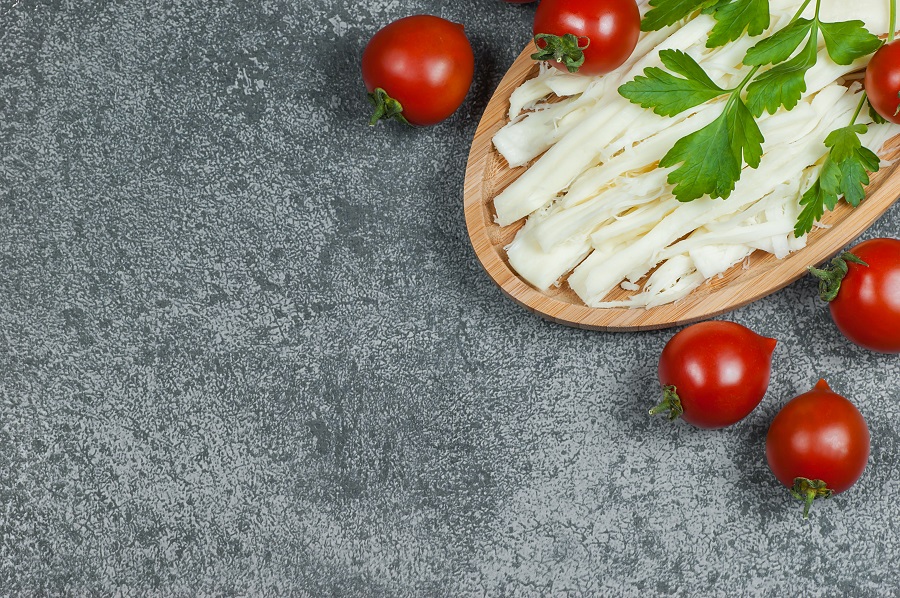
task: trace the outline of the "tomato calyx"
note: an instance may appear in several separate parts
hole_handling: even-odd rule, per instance
[[[684,411],[675,385],[668,385],[663,387],[663,400],[656,406],[649,411],[650,416],[666,413],[668,420],[673,421],[681,417]]]
[[[823,301],[830,302],[836,298],[840,290],[841,282],[847,274],[849,270],[847,262],[852,262],[863,266],[868,267],[867,263],[857,256],[849,252],[845,252],[831,260],[830,265],[827,265],[821,269],[810,266],[808,269],[811,274],[820,280],[818,288],[820,297]]]
[[[804,502],[804,508],[803,515],[804,519],[808,519],[810,507],[816,499],[829,499],[833,494],[833,490],[829,489],[824,481],[819,479],[813,480],[802,477],[796,477],[794,480],[794,485],[790,490],[791,495],[795,498]]]
[[[374,111],[369,121],[369,126],[374,126],[381,120],[395,119],[407,125],[411,126],[407,119],[402,115],[403,107],[399,101],[389,96],[385,90],[377,87],[374,91],[368,94],[368,98],[374,109]]]
[[[578,37],[570,33],[561,36],[540,33],[534,36],[534,43],[538,48],[538,52],[531,55],[532,59],[538,61],[555,61],[564,64],[570,73],[576,73],[585,61],[584,50],[590,46],[590,39],[586,37]],[[581,40],[586,40],[583,46]]]

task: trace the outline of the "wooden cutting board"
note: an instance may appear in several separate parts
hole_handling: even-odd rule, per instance
[[[505,160],[493,147],[492,138],[508,121],[509,96],[524,81],[537,75],[538,66],[529,58],[534,49],[529,45],[520,54],[502,80],[486,108],[475,134],[467,164],[464,194],[465,216],[470,239],[481,264],[506,295],[525,308],[551,321],[587,329],[610,331],[632,331],[664,328],[699,321],[740,307],[777,291],[806,274],[808,266],[822,263],[854,240],[891,206],[900,194],[900,163],[882,169],[872,177],[865,200],[855,210],[842,201],[836,210],[826,214],[822,221],[829,229],[815,229],[809,235],[807,247],[780,260],[765,252],[757,251],[749,257],[749,270],[739,263],[721,276],[706,283],[678,302],[648,309],[592,308],[585,306],[564,279],[560,287],[541,292],[519,277],[509,264],[504,247],[512,241],[525,220],[501,228],[494,221],[493,198],[525,171],[527,167],[510,168]],[[888,142],[882,156],[889,159],[900,155],[900,135]],[[630,292],[617,288],[607,296],[607,301],[628,297]]]

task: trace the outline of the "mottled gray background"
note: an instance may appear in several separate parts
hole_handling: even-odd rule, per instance
[[[656,395],[656,357],[671,332],[602,335],[543,322],[507,300],[483,273],[466,239],[461,198],[468,144],[492,89],[527,39],[533,6],[509,6],[497,0],[415,1],[362,0],[91,2],[0,0],[0,594],[106,595],[495,596],[790,594],[884,596],[898,592],[900,550],[898,358],[867,353],[841,340],[808,279],[727,317],[780,339],[770,391],[759,410],[731,429],[709,433],[645,416]],[[477,54],[477,78],[465,107],[446,123],[421,131],[391,125],[369,129],[358,66],[363,45],[381,25],[421,11],[464,22]],[[820,375],[857,402],[872,427],[873,449],[867,473],[853,490],[817,507],[809,522],[768,471],[763,452],[767,424],[787,398],[810,387]],[[867,235],[896,235],[900,211],[894,208]]]

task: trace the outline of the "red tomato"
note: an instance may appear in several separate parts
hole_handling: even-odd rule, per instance
[[[879,238],[862,242],[850,250],[851,258],[844,254],[832,260],[832,268],[823,270],[812,269],[813,274],[820,278],[820,289],[823,299],[828,300],[832,318],[840,331],[851,341],[865,348],[882,353],[900,353],[900,239]],[[851,262],[853,255],[866,265]]]
[[[531,56],[536,60],[547,60],[557,68],[587,75],[596,75],[610,72],[622,65],[634,51],[640,32],[640,14],[635,0],[542,0],[536,10],[533,32],[539,52]]]
[[[381,118],[398,118],[420,126],[432,125],[444,120],[454,113],[462,103],[472,83],[474,71],[474,55],[463,26],[435,16],[418,15],[400,19],[384,27],[374,35],[365,48],[362,58],[362,76],[376,111],[369,123],[374,125]]]
[[[693,325],[679,332],[668,341],[660,357],[658,371],[659,379],[664,388],[664,401],[649,413],[654,414],[668,412],[670,419],[682,418],[693,425],[703,428],[720,428],[733,424],[747,416],[760,403],[769,385],[772,356],[777,340],[758,335],[745,327],[732,322],[709,321]]]
[[[769,466],[776,478],[791,491],[795,497],[805,502],[804,517],[808,516],[809,507],[815,498],[825,498],[849,489],[861,476],[868,460],[870,448],[870,436],[865,420],[856,407],[844,397],[833,392],[824,380],[820,380],[811,391],[797,396],[786,404],[772,421],[766,440],[766,455]]]
[[[872,57],[866,70],[865,81],[865,89],[871,106],[883,117],[891,122],[900,124],[900,70],[900,39],[888,44],[883,45]]]

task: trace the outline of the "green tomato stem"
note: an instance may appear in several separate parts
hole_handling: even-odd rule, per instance
[[[405,124],[410,124],[402,114],[403,108],[400,102],[395,99],[390,97],[384,89],[377,87],[374,91],[368,94],[368,98],[374,109],[374,111],[369,121],[370,126],[375,126],[380,120],[395,119]]]
[[[668,385],[663,387],[663,400],[648,412],[652,416],[665,413],[670,421],[677,419],[683,414],[683,408],[675,386],[673,385]]]
[[[578,37],[570,33],[560,36],[540,33],[534,36],[534,42],[539,51],[531,55],[532,59],[538,61],[553,61],[564,64],[570,73],[576,73],[585,62],[584,50],[590,46],[590,39],[586,37]],[[586,40],[583,46],[581,40]],[[545,44],[541,47],[540,42]]]
[[[829,499],[833,494],[833,490],[829,489],[824,481],[819,479],[813,480],[802,477],[796,477],[794,480],[794,486],[789,489],[792,496],[804,502],[804,506],[803,515],[804,519],[808,519],[810,507],[816,499]]]
[[[830,302],[836,298],[839,292],[842,281],[849,271],[848,261],[868,267],[868,264],[857,256],[849,252],[845,252],[831,260],[830,265],[827,265],[821,269],[810,266],[808,269],[811,274],[820,280],[818,288],[820,297],[823,301]]]

